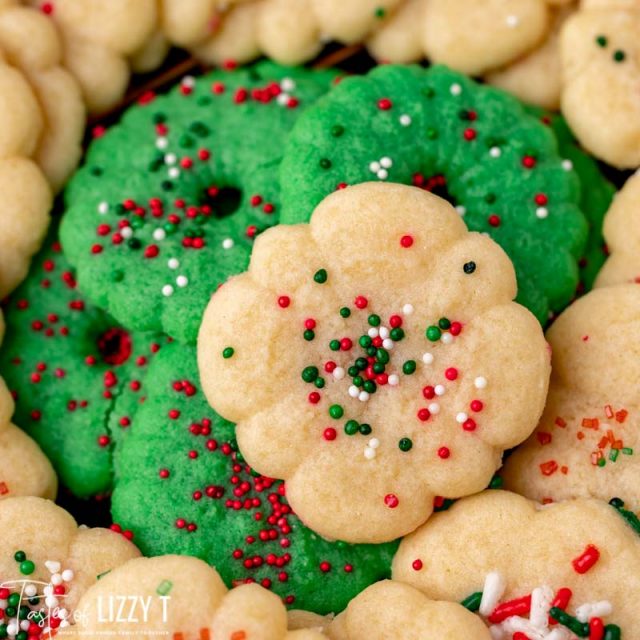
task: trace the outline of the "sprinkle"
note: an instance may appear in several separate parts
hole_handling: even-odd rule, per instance
[[[513,28],[518,26],[520,21],[519,17],[515,15],[508,15],[506,19],[506,23],[508,27]]]
[[[382,168],[387,169],[391,168],[393,165],[391,158],[387,157],[382,157],[380,160],[380,164]]]
[[[585,574],[597,563],[600,557],[600,553],[597,547],[593,545],[588,545],[580,556],[576,558],[572,561],[572,565],[575,571],[580,574]]]
[[[440,339],[443,344],[450,344],[453,342],[453,338],[452,334],[447,332],[448,333],[443,333]]]
[[[402,313],[405,315],[411,315],[414,311],[414,306],[408,303],[402,306]]]
[[[566,171],[571,171],[573,168],[573,164],[571,160],[567,159],[564,159],[561,164],[562,168]]]
[[[364,449],[364,456],[367,460],[371,460],[375,458],[376,456],[376,450],[368,446]]]
[[[399,376],[395,374],[391,374],[388,378],[388,384],[391,386],[397,386],[399,383]]]
[[[536,217],[540,219],[544,219],[548,217],[548,209],[545,207],[538,207],[536,210]]]
[[[174,290],[172,286],[168,284],[167,284],[162,287],[162,293],[165,297],[169,297],[173,294]]]
[[[161,241],[165,239],[166,238],[166,234],[165,230],[161,228],[158,228],[153,231],[153,238],[157,241]]]
[[[455,83],[451,85],[450,90],[451,95],[457,96],[461,94],[462,90],[461,84]]]
[[[587,622],[594,617],[601,617],[599,618],[610,616],[613,612],[613,605],[608,601],[601,601],[593,603],[586,603],[576,608],[575,614],[577,619],[582,622]]]
[[[400,116],[399,121],[402,126],[406,127],[411,125],[412,121],[411,117],[406,114],[404,114]]]
[[[438,448],[437,455],[442,459],[448,459],[450,456],[450,449],[447,447],[443,447]]]
[[[466,413],[462,412],[461,412],[456,415],[456,422],[457,422],[461,424],[465,422],[468,418],[468,416]]]
[[[493,158],[498,158],[500,157],[502,153],[500,148],[496,146],[490,148],[489,153],[490,157]]]
[[[429,352],[425,352],[422,357],[423,364],[424,363],[428,365],[432,364],[434,360],[434,358],[433,354]]]
[[[392,509],[396,508],[399,504],[399,500],[395,494],[387,494],[384,498],[384,502],[387,507]]]
[[[462,217],[466,214],[466,207],[462,205],[457,205],[455,208],[458,214]]]
[[[484,584],[481,601],[478,609],[480,614],[486,617],[489,616],[498,604],[504,593],[506,588],[506,582],[499,572],[494,571],[487,574]]]
[[[223,249],[227,250],[232,248],[235,244],[233,239],[231,238],[226,238],[222,241],[222,245]]]
[[[170,592],[173,586],[172,582],[168,580],[164,580],[157,586],[156,592],[158,595],[165,596]]]
[[[175,258],[170,258],[167,263],[169,268],[174,270],[178,268],[180,264],[179,260]]]
[[[179,275],[176,279],[176,284],[180,287],[182,288],[188,285],[188,279],[187,277],[183,275]]]
[[[107,202],[103,201],[98,204],[97,209],[98,213],[102,215],[107,214],[109,210],[109,206]]]
[[[481,376],[480,376],[475,378],[474,382],[474,386],[478,389],[482,389],[486,388],[487,384],[487,379]]]
[[[434,402],[434,403],[429,404],[428,407],[429,412],[433,415],[435,415],[439,414],[440,410],[440,406],[439,404]]]

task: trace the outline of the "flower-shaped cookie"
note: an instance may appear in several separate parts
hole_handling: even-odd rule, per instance
[[[638,216],[638,208],[640,204],[640,172],[637,172],[629,178],[622,189],[618,192],[605,217],[604,221],[603,232],[610,255],[598,275],[595,286],[599,287],[627,283],[640,283],[640,216]]]
[[[78,604],[75,615],[76,625],[63,633],[62,637],[95,637],[131,635],[142,638],[157,634],[180,638],[194,638],[220,640],[321,640],[327,637],[318,631],[310,630],[288,631],[287,611],[279,598],[256,584],[242,585],[229,592],[215,569],[195,558],[175,555],[167,555],[153,558],[141,558],[132,560],[112,571],[88,590]],[[109,600],[135,602],[131,616],[118,616],[115,607],[108,611],[106,604]]]
[[[636,2],[630,3],[612,0],[585,6],[566,22],[561,37],[561,53],[563,68],[562,110],[572,129],[584,147],[600,159],[619,168],[634,168],[640,166],[640,102],[637,97],[640,90],[640,42],[637,36],[640,31],[640,7]]]
[[[501,453],[530,434],[543,407],[549,375],[549,358],[541,329],[530,313],[511,301],[515,294],[514,270],[503,251],[487,237],[468,231],[456,211],[444,200],[416,188],[394,184],[366,183],[334,192],[317,207],[309,224],[277,227],[261,235],[254,246],[249,272],[229,280],[212,298],[200,328],[198,355],[202,386],[213,409],[236,424],[239,447],[251,466],[267,476],[286,479],[289,503],[305,524],[326,537],[356,542],[383,542],[410,532],[430,516],[435,496],[458,497],[482,490],[501,463]]]
[[[450,602],[434,601],[427,598],[418,590],[405,584],[388,580],[378,583],[368,588],[351,602],[345,612],[336,618],[330,626],[328,632],[332,640],[385,640],[391,638],[398,640],[409,640],[435,638],[439,640],[490,640],[491,635],[480,619],[458,604]]]
[[[580,638],[615,640],[637,640],[640,636],[638,625],[638,600],[640,596],[640,537],[610,505],[593,499],[580,499],[543,507],[518,495],[502,491],[491,491],[460,500],[447,511],[436,515],[418,530],[403,540],[394,560],[393,579],[416,587],[428,598],[460,601],[472,611],[477,611],[491,628],[492,637],[501,640],[576,640]]]
[[[507,461],[503,474],[506,487],[536,500],[559,500],[575,497],[621,498],[632,511],[640,510],[640,463],[638,457],[640,441],[637,425],[640,414],[640,394],[637,383],[640,376],[640,363],[636,351],[640,335],[640,287],[629,284],[599,289],[576,301],[556,321],[546,335],[553,351],[551,384],[547,405],[539,425],[534,433]]]
[[[121,535],[106,529],[79,527],[70,515],[51,501],[33,497],[18,497],[0,501],[0,622],[1,637],[20,638],[17,617],[22,621],[26,619],[40,628],[37,634],[30,630],[29,635],[46,637],[47,631],[67,626],[72,619],[73,611],[83,593],[100,578],[119,565],[140,555],[135,546]]]

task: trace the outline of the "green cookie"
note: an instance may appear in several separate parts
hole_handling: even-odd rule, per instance
[[[178,553],[196,556],[215,566],[229,586],[247,581],[254,581],[273,590],[292,608],[309,610],[323,614],[342,610],[351,599],[370,584],[389,575],[391,560],[397,545],[354,545],[324,540],[305,527],[291,511],[285,497],[283,483],[256,474],[243,462],[235,441],[234,426],[213,412],[199,388],[196,349],[175,344],[164,347],[152,364],[145,380],[148,399],[134,417],[134,429],[120,449],[116,462],[116,484],[112,504],[113,521],[134,532],[134,540],[145,555]]]
[[[560,157],[552,131],[525,113],[519,102],[501,91],[481,85],[440,65],[426,70],[418,67],[389,65],[376,68],[366,76],[346,79],[301,116],[288,140],[281,171],[283,212],[280,219],[284,224],[307,221],[318,202],[339,187],[363,182],[385,180],[419,186],[453,201],[471,230],[487,233],[502,246],[514,262],[519,284],[518,299],[545,324],[550,313],[562,309],[574,294],[578,280],[578,262],[586,241],[587,223],[579,207],[580,187],[575,171]]]
[[[236,72],[218,71],[198,79],[188,78],[166,96],[150,99],[126,112],[121,122],[92,144],[85,165],[73,179],[66,193],[67,209],[61,229],[62,243],[71,263],[78,269],[79,285],[89,298],[130,329],[164,332],[183,342],[195,342],[201,315],[212,293],[231,275],[246,269],[254,236],[278,222],[280,210],[278,171],[285,139],[301,111],[327,90],[336,75],[332,72],[317,72],[265,62]]]
[[[78,497],[87,497],[110,491],[112,479],[112,456],[114,447],[128,431],[133,414],[147,394],[142,381],[149,361],[167,339],[151,334],[132,334],[124,330],[106,314],[87,302],[77,289],[75,275],[62,253],[54,229],[43,249],[34,259],[28,277],[4,304],[6,335],[0,355],[0,370],[16,400],[16,422],[35,439],[51,460],[63,483]]]

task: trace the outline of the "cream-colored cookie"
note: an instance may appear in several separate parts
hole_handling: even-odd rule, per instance
[[[488,491],[455,503],[448,511],[437,514],[417,531],[403,540],[393,562],[393,578],[417,588],[430,598],[461,601],[478,611],[491,627],[493,639],[523,638],[572,640],[577,637],[639,639],[637,602],[640,597],[640,537],[610,505],[593,499],[581,499],[542,507],[518,495],[502,491]],[[549,624],[549,611],[560,624]],[[573,627],[577,634],[570,633],[567,624]]]
[[[562,111],[577,138],[585,148],[600,159],[618,168],[634,168],[640,165],[640,52],[640,5],[633,9],[609,7],[582,9],[565,22],[561,38],[561,52],[563,72]]]
[[[545,38],[551,23],[549,9],[543,0],[486,0],[482,3],[475,0],[426,0],[422,34],[424,50],[433,62],[446,64],[452,68],[474,76],[506,66],[536,48]]]
[[[433,638],[440,640],[491,640],[491,635],[482,621],[457,603],[430,600],[419,591],[411,586],[387,580],[371,586],[350,602],[345,612],[338,616],[329,628],[328,635],[333,640],[385,640],[392,638],[399,640],[429,640]]]
[[[625,283],[640,283],[640,172],[637,172],[629,178],[622,189],[615,197],[604,219],[603,233],[610,255],[599,273],[595,283],[596,287],[608,286]]]
[[[277,227],[258,236],[248,272],[229,280],[210,300],[199,335],[198,355],[202,386],[212,406],[224,417],[237,423],[238,446],[251,466],[267,476],[286,479],[288,501],[305,524],[324,536],[355,542],[383,542],[411,532],[431,515],[435,496],[460,497],[483,489],[501,463],[501,452],[529,436],[543,408],[549,373],[549,355],[539,325],[528,311],[511,301],[517,292],[513,267],[504,252],[489,237],[469,232],[453,207],[445,201],[420,189],[396,184],[367,183],[334,192],[317,207],[309,224]]]
[[[502,69],[490,73],[484,78],[488,83],[510,92],[525,102],[543,107],[552,110],[558,110],[560,106],[560,99],[562,88],[562,73],[560,55],[560,32],[563,24],[575,10],[575,6],[567,5],[552,11],[552,26],[545,39],[536,49]]]
[[[171,46],[164,33],[158,29],[145,44],[129,58],[131,68],[134,73],[147,73],[153,71],[161,65],[169,52]]]
[[[422,42],[422,31],[424,18],[423,13],[427,0],[408,0],[386,19],[379,28],[367,39],[366,44],[371,55],[379,61],[395,63],[408,63],[420,60],[424,56]]]
[[[13,607],[19,604],[33,612],[29,616],[29,621],[39,626],[44,638],[48,630],[66,626],[73,618],[74,610],[83,593],[100,578],[121,564],[140,555],[138,549],[121,535],[109,530],[80,527],[70,515],[51,501],[33,497],[18,497],[0,501],[0,529],[2,533],[0,540],[0,600],[3,604],[0,621],[4,623],[9,637],[15,637],[17,633],[17,620],[6,607],[7,599]],[[28,601],[35,596],[40,597],[37,603]],[[41,620],[35,617],[42,610]],[[19,600],[15,605],[11,602],[15,598]]]
[[[537,500],[559,500],[576,497],[596,497],[607,501],[614,497],[620,498],[634,511],[640,510],[640,462],[636,453],[640,451],[640,435],[636,426],[640,415],[640,394],[637,383],[640,375],[640,361],[636,356],[636,346],[640,340],[640,287],[633,285],[619,285],[595,290],[575,302],[555,321],[547,335],[553,351],[551,385],[545,412],[534,434],[507,461],[503,474],[507,488]]]
[[[155,634],[170,635],[174,638],[202,638],[240,640],[320,640],[326,637],[319,632],[304,629],[289,634],[287,615],[284,605],[276,595],[255,584],[242,585],[229,592],[215,569],[197,558],[169,555],[152,558],[140,558],[132,560],[108,574],[86,592],[77,606],[74,627],[65,631],[61,637],[101,638],[108,635],[146,637]],[[117,607],[122,600],[135,603],[133,608],[127,607],[127,616]]]

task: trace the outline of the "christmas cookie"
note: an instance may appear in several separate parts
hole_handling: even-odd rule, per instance
[[[145,381],[147,400],[134,416],[131,433],[120,450],[116,462],[116,486],[112,501],[113,518],[120,526],[133,532],[135,541],[147,556],[175,553],[194,555],[215,566],[228,586],[255,581],[283,598],[288,606],[326,613],[342,610],[352,598],[368,585],[387,576],[395,545],[357,546],[324,540],[302,525],[289,506],[282,483],[253,473],[237,450],[234,425],[224,420],[211,410],[200,388],[195,348],[174,344],[163,348],[151,365]]]
[[[2,532],[0,550],[0,637],[17,639],[49,636],[49,632],[68,625],[73,621],[74,611],[82,594],[99,579],[117,566],[140,555],[134,545],[120,535],[105,529],[80,527],[68,513],[48,500],[31,497],[20,497],[0,501],[0,527]]]
[[[573,497],[621,498],[632,511],[640,511],[640,468],[635,453],[640,445],[636,424],[640,408],[636,380],[637,359],[632,355],[640,335],[640,289],[633,284],[595,290],[572,304],[556,321],[546,336],[553,350],[553,370],[547,406],[535,433],[508,460],[503,473],[506,487],[536,500],[560,500]]]
[[[0,356],[0,369],[16,400],[16,423],[35,439],[52,461],[63,483],[78,496],[85,497],[108,491],[111,486],[113,448],[126,433],[133,413],[146,394],[142,379],[149,360],[167,338],[145,334],[131,334],[123,329],[111,318],[85,300],[77,289],[75,276],[52,233],[44,249],[36,258],[26,281],[7,301],[5,307],[7,334]]]
[[[635,2],[633,8],[623,8],[614,3],[607,3],[613,6],[597,8],[583,8],[567,21],[562,33],[561,46],[563,73],[562,111],[582,145],[597,157],[618,168],[634,168],[640,166],[640,102],[636,99],[640,88],[640,46],[637,35],[640,30],[640,9]]]
[[[213,297],[205,313],[197,344],[201,382],[210,404],[226,418],[236,422],[239,449],[256,471],[286,480],[287,496],[294,511],[307,526],[324,536],[356,542],[383,542],[410,532],[430,517],[435,496],[454,498],[483,489],[501,463],[501,452],[523,440],[532,430],[545,402],[550,361],[540,327],[530,313],[511,301],[515,295],[515,275],[506,254],[486,236],[468,233],[455,210],[442,199],[416,188],[392,184],[368,183],[338,191],[319,205],[308,225],[282,226],[266,232],[256,242],[249,271],[227,282]]]
[[[129,81],[130,71],[127,58],[137,53],[153,35],[158,19],[156,0],[27,0],[28,4],[37,7],[54,22],[62,37],[64,52],[64,64],[79,82],[88,109],[93,113],[105,111],[115,105],[123,97]]]
[[[640,593],[640,537],[611,506],[596,500],[582,499],[544,507],[510,492],[494,491],[483,493],[460,501],[403,540],[394,559],[393,579],[412,585],[429,598],[458,601],[485,619],[493,638],[508,640],[541,639],[574,640],[578,638],[635,640],[639,637],[637,623],[637,603]]]
[[[29,134],[38,140],[31,156],[42,169],[54,189],[58,191],[75,168],[80,158],[85,121],[85,110],[79,86],[69,72],[62,67],[62,49],[58,31],[42,13],[31,8],[18,6],[16,0],[0,6],[0,51],[7,63],[22,73],[29,84],[40,112],[39,122]]]
[[[599,274],[596,282],[596,286],[610,286],[615,284],[640,282],[640,259],[638,258],[640,249],[640,219],[638,215],[638,203],[640,203],[640,173],[636,173],[629,178],[622,189],[616,196],[606,215],[604,223],[604,233],[611,255],[607,260]]]
[[[244,640],[321,640],[327,636],[312,630],[289,632],[286,609],[278,597],[257,585],[244,585],[228,591],[217,572],[200,560],[176,555],[167,555],[155,558],[139,558],[130,561],[111,572],[87,590],[78,605],[75,614],[76,626],[60,635],[64,637],[93,637],[130,635],[141,637],[153,635],[169,635],[174,638],[186,638]],[[133,609],[127,606],[130,615],[119,614],[117,600],[135,604]],[[117,604],[109,609],[108,602]]]
[[[448,198],[456,206],[470,230],[486,232],[503,247],[515,265],[518,282],[518,301],[529,308],[544,324],[550,311],[562,310],[573,296],[578,280],[578,261],[586,238],[587,226],[579,207],[579,179],[559,154],[553,135],[546,127],[530,118],[516,100],[495,89],[479,85],[461,75],[443,67],[421,68],[389,65],[377,68],[365,77],[348,78],[302,116],[289,139],[281,171],[283,187],[283,223],[305,222],[321,199],[343,185],[375,180],[413,184]]]
[[[57,479],[49,462],[37,445],[26,434],[11,423],[11,418],[14,411],[14,403],[2,379],[0,377],[0,500],[14,496],[33,495],[54,499],[56,495],[57,485]],[[4,332],[4,321],[0,311],[0,343]]]
[[[152,99],[130,110],[121,122],[91,146],[85,167],[74,178],[67,192],[67,210],[63,219],[61,235],[66,254],[78,271],[80,289],[92,300],[126,326],[134,329],[162,331],[182,341],[195,341],[203,310],[212,294],[229,276],[246,268],[255,235],[279,221],[280,203],[278,172],[284,140],[299,113],[329,87],[335,74],[282,67],[266,62],[240,72],[215,72],[196,80],[188,76],[169,95]]]
[[[337,617],[330,627],[328,632],[332,640],[384,640],[390,638],[401,640],[410,640],[436,638],[443,640],[490,640],[491,636],[482,621],[460,605],[455,603],[428,600],[420,591],[410,586],[392,581],[382,581],[368,588],[352,601],[344,613]]]

